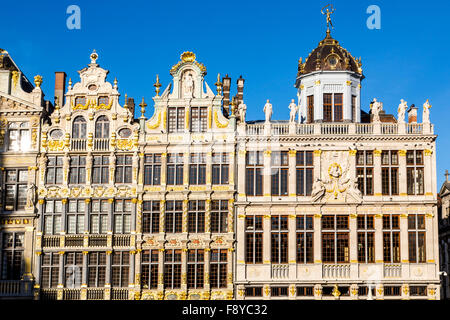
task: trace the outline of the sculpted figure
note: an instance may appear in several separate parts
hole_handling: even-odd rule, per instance
[[[401,98],[401,102],[398,107],[398,123],[405,123],[405,115],[407,108],[407,102],[402,99]]]
[[[36,185],[32,183],[32,184],[29,185],[27,189],[27,201],[26,206],[30,208],[34,207],[34,206],[36,202]]]
[[[272,114],[272,103],[271,105],[268,98],[267,101],[264,107],[263,111],[265,114],[265,120],[266,122],[270,122]]]
[[[292,99],[290,105],[289,103],[290,115],[290,123],[291,123],[295,122],[295,117],[297,113],[298,108],[294,101],[294,99]]]
[[[192,76],[193,75],[189,73],[185,75],[183,81],[183,89],[184,97],[193,97],[194,81]]]
[[[246,112],[247,106],[243,102],[239,104],[238,109],[239,117],[241,122],[244,123],[245,123]]]
[[[319,200],[324,196],[325,192],[325,187],[323,183],[320,179],[316,179],[316,180],[313,185],[311,195],[312,201],[315,202]]]
[[[380,102],[379,103],[375,97],[371,106],[371,108],[373,116],[373,122],[379,122],[380,120],[379,114],[382,110],[382,105]]]
[[[428,98],[427,100],[423,105],[423,115],[422,122],[425,123],[430,123],[430,115],[429,110],[432,106],[429,102]]]

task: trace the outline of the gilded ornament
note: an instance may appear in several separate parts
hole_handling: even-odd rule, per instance
[[[229,122],[228,122],[225,124],[220,123],[218,119],[218,112],[216,109],[214,112],[214,119],[216,127],[221,128],[226,128],[228,126]]]

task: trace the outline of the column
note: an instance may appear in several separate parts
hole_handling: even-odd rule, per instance
[[[189,183],[189,160],[190,154],[189,152],[185,152],[184,154],[183,165],[183,184],[187,190]]]
[[[379,150],[375,149],[373,153],[374,155],[374,196],[382,196],[382,192],[381,173],[381,150]]]
[[[87,300],[87,287],[88,263],[88,251],[83,251],[82,271],[82,279],[81,287],[80,300]]]
[[[345,90],[343,97],[343,120],[346,121],[351,122],[352,118],[352,110],[351,106],[352,100],[352,81],[349,80],[348,79],[344,85]]]
[[[59,266],[58,283],[58,288],[63,288],[64,286],[64,256],[65,252],[64,251],[60,251],[59,254]]]
[[[361,122],[361,84],[359,83],[356,90],[357,90],[356,95],[356,103],[355,107],[356,111],[356,117],[355,122]]]
[[[313,248],[314,252],[313,253],[314,259],[314,263],[317,264],[321,264],[322,262],[321,258],[322,260],[321,233],[321,221],[322,215],[320,211],[318,211],[314,216],[314,243]]]
[[[160,234],[164,234],[165,232],[165,206],[166,200],[160,200],[160,229]]]
[[[245,251],[245,207],[237,207],[237,214],[236,237],[236,247],[237,245],[236,256],[237,263],[236,272],[236,281],[245,281],[246,279]]]
[[[268,215],[264,215],[263,220],[263,264],[271,264],[271,219],[270,212]]]
[[[433,196],[433,188],[432,179],[433,181],[432,174],[432,155],[433,151],[427,148],[424,152],[424,192],[426,196]]]
[[[133,288],[135,284],[134,282],[135,278],[135,258],[136,252],[135,250],[131,250],[130,252],[130,256],[129,277],[129,288]]]
[[[320,158],[322,150],[314,150],[313,154],[314,154],[313,160],[314,168],[313,173],[314,177],[313,178],[313,183],[316,179],[320,179],[321,178],[320,174],[321,170],[321,158]]]
[[[186,293],[187,289],[187,253],[188,249],[186,248],[182,248],[181,253],[181,290],[185,291]]]
[[[356,271],[355,275],[357,275],[357,269],[353,270],[353,266],[354,264],[357,268],[358,258],[357,245],[358,241],[357,236],[357,216],[356,207],[352,208],[349,209],[353,211],[350,213],[349,226],[350,234],[349,232],[350,252],[350,263],[352,264],[351,269],[352,267],[351,271],[355,271]]]
[[[90,204],[91,200],[90,198],[86,198],[85,201],[85,206],[84,223],[84,232],[85,234],[89,234],[89,220]]]
[[[131,235],[135,237],[136,231],[136,219],[137,215],[136,213],[137,209],[137,205],[138,199],[136,198],[132,198],[131,200],[132,204],[131,213]]]
[[[108,199],[109,206],[108,207],[108,234],[112,234],[113,232],[113,212],[114,198],[109,198],[111,199]]]
[[[161,156],[161,185],[163,189],[165,189],[166,183],[167,164],[167,153],[162,153]]]
[[[288,252],[289,274],[289,278],[292,279],[296,279],[296,247],[297,249],[296,240],[296,217],[295,212],[289,215],[288,230]]]
[[[228,249],[228,253],[227,272],[227,287],[228,291],[226,296],[228,300],[232,300],[234,295],[234,291],[233,284],[234,286],[233,279],[233,266],[235,265],[234,260],[234,253],[233,255],[234,249],[235,248],[231,247],[229,248]]]
[[[407,196],[407,180],[406,159],[406,151],[404,150],[399,150],[398,154],[399,156],[399,195],[402,196]]]
[[[263,164],[264,162],[263,185],[263,196],[266,197],[271,197],[271,151],[269,150],[265,150],[264,153]]]
[[[323,100],[321,83],[320,79],[315,81],[314,92],[314,121],[318,121],[319,122],[323,121]]]
[[[232,189],[234,189],[235,179],[235,152],[233,151],[229,153],[229,184]],[[245,161],[244,163],[244,173],[245,171]],[[242,176],[245,177],[245,176],[246,175]]]
[[[112,251],[106,251],[106,263],[105,282],[105,287],[111,288],[111,272],[112,256]]]
[[[207,291],[207,297],[204,297],[204,299],[207,298],[209,299],[210,283],[209,279],[210,269],[210,248],[205,248],[204,250],[205,254],[204,269],[205,274],[204,275],[204,289],[206,293]]]
[[[158,291],[163,291],[164,289],[164,272],[163,274],[164,266],[164,253],[165,249],[164,248],[160,248],[162,249],[159,249],[158,270]]]
[[[93,158],[91,152],[88,152],[87,156],[86,157],[86,185],[91,185],[92,166],[93,162]]]
[[[212,153],[211,151],[206,153],[206,185],[207,189],[211,189],[212,179]]]
[[[61,200],[62,202],[61,223],[61,230],[60,234],[63,235],[65,235],[67,231],[67,221],[66,217],[67,211],[67,202],[68,202],[67,198],[65,198]]]
[[[378,207],[377,213],[375,216],[375,222],[374,220],[375,228],[375,262],[378,263],[382,263],[384,262],[383,253],[383,230],[382,232],[383,227],[382,214],[381,209],[382,208]]]
[[[403,267],[404,262],[405,263],[409,263],[408,241],[408,214],[406,210],[406,208],[402,208],[402,212],[400,216],[400,260],[402,264],[402,273],[407,270]]]
[[[38,202],[38,211],[39,219],[38,234],[41,233],[41,235],[44,231],[44,206],[45,200],[43,199],[39,199]]]
[[[140,153],[139,154],[139,162],[138,179],[138,184],[139,186],[143,186],[144,182],[144,156],[145,156],[143,152],[142,152]]]
[[[246,197],[245,185],[246,167],[246,153],[245,146],[243,146],[243,148],[238,151],[237,172],[237,188],[238,196],[239,198],[243,198]],[[230,162],[230,167],[235,165],[234,164]]]
[[[439,255],[439,251],[435,252],[434,234],[438,232],[437,228],[434,228],[435,224],[433,223],[435,218],[436,219],[437,219],[431,210],[433,210],[434,209],[430,207],[426,208],[431,212],[427,212],[425,216],[425,221],[426,233],[425,237],[426,245],[425,250],[426,248],[426,262],[435,264],[438,260],[437,258]]]
[[[41,251],[37,251],[36,253],[35,268],[34,270],[35,282],[34,288],[38,290],[36,291],[39,291],[40,285],[41,272],[42,258],[42,253]]]
[[[182,231],[183,233],[187,233],[188,231],[188,199],[184,199],[183,201],[183,205],[182,222]]]
[[[289,197],[296,197],[297,192],[296,187],[296,150],[289,150],[289,168],[288,187]]]

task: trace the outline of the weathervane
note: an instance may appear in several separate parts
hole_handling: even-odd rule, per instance
[[[331,14],[335,12],[336,10],[334,9],[332,4],[329,4],[327,5],[321,9],[321,13],[324,15],[326,15],[327,27],[327,33],[329,33],[330,29],[329,27],[331,26],[332,29],[334,29],[331,19]],[[331,11],[327,8],[330,7],[331,9]],[[326,11],[325,12],[323,11],[326,7]]]

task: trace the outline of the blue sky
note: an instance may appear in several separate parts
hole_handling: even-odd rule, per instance
[[[169,68],[177,62],[182,51],[195,51],[198,61],[204,63],[208,72],[206,79],[212,90],[218,73],[231,75],[233,86],[240,75],[246,78],[244,96],[248,107],[247,120],[264,119],[262,108],[267,98],[273,103],[274,119],[287,119],[290,99],[297,97],[294,85],[298,58],[307,56],[325,36],[325,20],[319,11],[329,1],[169,1],[63,1],[8,1],[2,4],[1,12],[3,29],[0,41],[0,47],[7,50],[30,80],[38,73],[44,77],[43,89],[49,99],[53,99],[54,71],[65,71],[74,82],[79,80],[78,72],[89,63],[89,55],[95,47],[99,55],[98,64],[111,71],[108,78],[111,82],[117,77],[122,99],[125,93],[139,101],[144,97],[149,105],[148,116],[154,111],[150,100],[154,93],[153,83],[158,73],[164,89],[171,80]],[[438,136],[437,151],[438,190],[443,181],[445,168],[450,170],[450,148],[449,111],[447,103],[450,99],[450,89],[447,76],[450,72],[449,56],[450,46],[446,13],[447,1],[398,1],[334,0],[333,37],[356,57],[362,56],[365,77],[362,89],[362,108],[368,112],[370,101],[375,97],[384,103],[385,111],[395,114],[401,98],[419,107],[419,115],[426,98],[432,103],[431,118]],[[66,26],[66,9],[73,3],[81,8],[81,30],[69,30]],[[381,30],[369,30],[366,25],[368,5],[377,4],[381,10]]]

